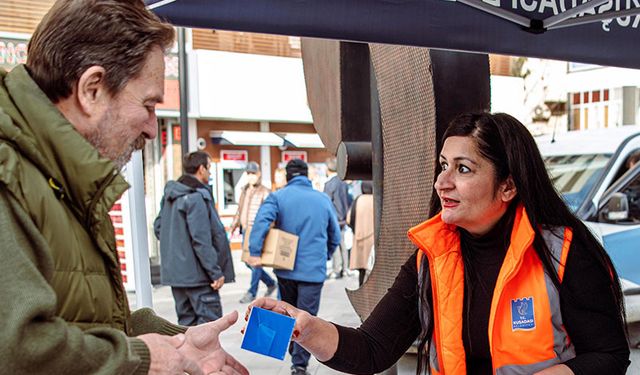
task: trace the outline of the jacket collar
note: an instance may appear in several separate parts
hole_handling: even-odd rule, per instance
[[[177,181],[193,189],[206,188],[207,186],[197,179],[195,176],[187,174],[183,174]]]
[[[24,65],[19,65],[4,76],[4,87],[0,87],[0,105],[13,120],[13,126],[1,126],[0,136],[18,147],[21,153],[37,166],[47,178],[52,177],[61,184],[73,209],[88,223],[98,220],[109,211],[115,202],[129,186],[111,161],[100,156],[98,152],[75,128],[62,114],[40,89],[31,78]]]
[[[312,187],[312,183],[311,182],[307,176],[301,175],[302,176],[297,176],[290,180],[288,182],[286,186],[305,186]]]
[[[411,241],[426,254],[436,258],[451,252],[460,252],[459,232],[456,226],[444,223],[441,218],[440,213],[432,218],[412,228],[408,232],[408,236]],[[514,223],[511,232],[511,242],[504,261],[514,261],[522,258],[523,254],[532,245],[535,234],[523,204],[518,204],[515,213]]]

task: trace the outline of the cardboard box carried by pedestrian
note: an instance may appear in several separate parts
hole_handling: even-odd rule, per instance
[[[269,231],[265,239],[262,251],[261,261],[263,266],[268,266],[279,269],[293,270],[297,251],[298,236],[286,232],[278,229],[272,228]]]

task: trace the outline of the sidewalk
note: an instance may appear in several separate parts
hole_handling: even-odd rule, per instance
[[[238,302],[248,288],[250,279],[250,270],[240,260],[240,251],[233,251],[236,282],[224,285],[220,292],[223,306],[223,312],[226,314],[235,310],[239,311],[240,319],[236,324],[221,334],[222,345],[225,349],[248,368],[251,374],[290,375],[291,360],[289,354],[281,361],[241,349],[242,336],[240,331],[244,324],[243,318],[248,304],[242,304]],[[345,288],[355,289],[358,285],[356,273],[354,275],[335,280],[327,280],[323,288],[319,316],[325,319],[347,326],[358,326],[360,322],[346,295]],[[153,303],[156,313],[172,322],[177,322],[173,298],[169,287],[163,286],[153,289]],[[342,374],[319,363],[312,356],[307,370],[314,375],[327,375]],[[409,356],[401,361],[402,368],[399,369],[398,374],[415,374],[415,356]],[[133,309],[135,309],[135,294],[129,292],[129,299]],[[258,293],[259,296],[264,294],[266,287],[261,282]],[[272,270],[268,269],[273,277]]]

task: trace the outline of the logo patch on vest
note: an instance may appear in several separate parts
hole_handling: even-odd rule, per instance
[[[535,329],[535,321],[533,297],[524,298],[511,300],[512,331],[521,330],[530,330]]]

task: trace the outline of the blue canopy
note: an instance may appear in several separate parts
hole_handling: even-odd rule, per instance
[[[179,26],[232,30],[366,42],[372,42],[419,46],[441,49],[526,56],[623,67],[640,68],[640,54],[638,47],[640,36],[640,0],[590,0],[578,5],[579,0],[333,0],[147,0],[147,4],[160,16]]]

